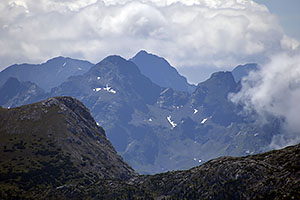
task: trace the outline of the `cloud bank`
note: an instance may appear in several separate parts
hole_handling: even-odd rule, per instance
[[[234,102],[243,104],[246,110],[254,110],[260,114],[263,117],[270,114],[284,120],[284,131],[282,135],[274,136],[272,143],[270,145],[271,148],[278,148],[298,143],[300,142],[300,125],[299,121],[300,107],[300,55],[278,54],[280,55],[273,56],[268,64],[264,65],[257,71],[252,73],[242,81],[242,90],[235,95],[231,96],[231,100]]]
[[[97,62],[109,54],[119,54],[127,58],[131,57],[140,50],[144,49],[167,58],[173,65],[180,68],[189,67],[199,68],[204,67],[212,67],[220,69],[230,69],[235,65],[247,62],[263,62],[267,56],[275,54],[281,51],[291,51],[299,48],[299,42],[287,36],[280,26],[276,17],[272,15],[264,5],[258,4],[251,0],[188,0],[184,1],[176,0],[93,0],[67,0],[63,1],[53,0],[7,0],[0,2],[0,65],[2,69],[10,64],[24,62],[40,62],[55,56],[61,55],[84,59]]]

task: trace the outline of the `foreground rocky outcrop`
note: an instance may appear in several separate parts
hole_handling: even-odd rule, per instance
[[[11,109],[0,108],[0,199],[134,199],[300,199],[300,144],[282,149],[261,154],[242,157],[223,157],[209,161],[202,165],[185,171],[173,171],[161,174],[151,175],[138,175],[122,160],[106,137],[103,129],[97,125],[87,108],[76,99],[69,97],[54,97],[38,103]]]
[[[135,175],[133,169],[126,164],[123,160],[116,152],[112,145],[108,140],[103,129],[97,125],[87,108],[77,100],[70,97],[58,97],[48,99],[42,102],[25,106],[9,109],[0,108],[0,195],[0,199],[5,199],[11,196],[17,195],[23,198],[39,198],[44,196],[49,189],[64,187],[65,184],[91,184],[101,179],[119,179],[126,180]]]
[[[78,199],[82,198],[105,199],[203,199],[228,199],[232,200],[237,199],[274,199],[278,200],[287,199],[300,199],[300,144],[283,149],[252,156],[240,157],[223,157],[212,160],[200,166],[184,171],[174,171],[161,174],[135,177],[128,181],[105,180],[96,184],[83,187],[75,186],[68,188],[51,190],[48,197],[52,197],[57,196],[63,199],[67,199],[71,198]],[[73,192],[77,192],[78,196],[70,196]]]
[[[280,150],[277,150],[257,155],[242,157],[223,157],[212,160],[202,165],[186,171],[175,171],[146,177],[140,180],[144,187],[156,193],[158,197],[166,196],[172,199],[300,199],[300,144]]]

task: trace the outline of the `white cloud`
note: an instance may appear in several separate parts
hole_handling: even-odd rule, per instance
[[[241,63],[250,62],[261,62],[266,56],[282,51],[289,51],[299,49],[299,42],[286,36],[278,23],[276,17],[269,13],[267,8],[250,0],[188,0],[184,1],[176,0],[103,0],[68,0],[64,1],[52,0],[35,1],[31,0],[10,0],[0,3],[0,64],[2,68],[17,62],[40,62],[55,56],[60,55],[86,59],[96,63],[109,54],[119,54],[128,58],[134,55],[137,51],[144,49],[167,58],[174,66],[181,67],[187,66],[192,67],[211,66],[215,68],[227,69]]]
[[[272,56],[269,63],[261,67],[259,71],[252,73],[243,81],[241,90],[238,94],[231,96],[232,102],[241,103],[245,105],[245,109],[250,110],[254,109],[256,111],[263,117],[270,114],[284,119],[284,134],[275,136],[270,146],[276,148],[296,143],[300,141],[300,125],[299,121],[300,105],[300,55],[279,54],[281,55]]]

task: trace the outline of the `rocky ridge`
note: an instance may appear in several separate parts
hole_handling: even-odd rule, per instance
[[[0,196],[5,199],[10,192],[14,191],[26,197],[28,191],[33,191],[32,195],[45,195],[45,191],[50,188],[60,187],[66,184],[92,183],[104,179],[119,179],[126,180],[135,175],[133,169],[123,161],[107,138],[103,129],[95,121],[86,107],[79,101],[70,97],[54,97],[41,102],[11,109],[0,108],[0,172]]]
[[[122,159],[116,152],[106,137],[104,130],[97,124],[86,107],[76,99],[69,97],[54,97],[38,103],[11,109],[0,108],[0,199],[51,199],[55,198],[62,199],[279,199],[300,199],[300,144],[282,149],[255,155],[251,155],[243,157],[222,157],[211,160],[201,165],[188,170],[180,171],[172,171],[165,173],[153,175],[138,175]]]

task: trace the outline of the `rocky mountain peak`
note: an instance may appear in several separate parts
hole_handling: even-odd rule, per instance
[[[141,73],[148,77],[153,82],[161,86],[162,87],[168,87],[173,89],[176,91],[182,91],[191,92],[195,90],[194,85],[189,84],[186,79],[185,77],[181,76],[173,66],[171,66],[167,60],[163,58],[153,54],[149,53],[144,50],[143,50],[139,52],[131,59],[129,59],[133,62],[138,66],[141,71]]]
[[[234,78],[231,72],[225,71],[219,71],[221,72],[216,72],[212,74],[210,78],[208,80],[204,82],[199,84],[199,85],[203,84],[208,85],[219,85],[221,87],[222,84],[224,86],[235,87],[236,83],[235,84]]]
[[[237,86],[236,82],[235,82],[231,72],[215,72],[217,73],[213,73],[209,79],[203,82],[198,84],[197,88],[193,95],[195,96],[196,101],[200,104],[204,102],[210,103],[214,102],[218,102],[222,101],[227,100],[227,97],[230,92],[234,92]]]
[[[198,84],[196,91],[192,94],[192,103],[196,106],[204,106],[204,113],[211,116],[213,121],[219,124],[225,125],[229,125],[232,121],[238,121],[239,117],[235,111],[236,107],[228,98],[228,96],[231,92],[235,92],[237,88],[237,83],[235,82],[231,72],[217,72],[213,73],[209,79],[203,82]]]

